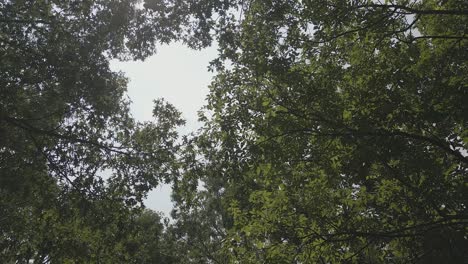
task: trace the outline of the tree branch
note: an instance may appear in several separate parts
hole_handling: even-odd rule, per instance
[[[38,23],[45,24],[52,24],[53,22],[48,21],[40,19],[35,20],[21,19],[0,19],[0,23],[6,23],[23,24],[40,24]]]
[[[3,116],[2,119],[15,126],[20,128],[37,134],[41,134],[49,136],[56,138],[68,140],[74,143],[80,143],[94,146],[100,149],[103,149],[107,151],[121,154],[129,156],[130,153],[120,150],[114,146],[107,146],[94,141],[78,138],[71,136],[57,133],[52,130],[44,130],[33,126],[22,120],[6,116]]]
[[[451,10],[444,9],[440,10],[434,9],[417,9],[409,6],[394,4],[367,4],[363,5],[358,5],[354,7],[358,9],[361,8],[377,8],[388,9],[403,10],[409,13],[409,14],[428,15],[464,15],[462,16],[468,15],[468,10],[460,9],[449,9]]]
[[[457,40],[468,39],[465,35],[461,36],[442,35],[441,35],[428,35],[424,36],[420,36],[411,38],[411,41],[413,41],[421,39],[455,39]]]

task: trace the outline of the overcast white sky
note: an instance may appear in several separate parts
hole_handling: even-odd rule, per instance
[[[131,105],[131,110],[134,117],[140,121],[152,121],[153,100],[162,97],[177,107],[182,113],[187,122],[186,126],[179,131],[183,134],[194,130],[199,127],[197,120],[197,112],[204,103],[205,98],[208,92],[208,86],[212,78],[213,74],[207,70],[209,62],[216,57],[216,48],[213,47],[199,51],[192,50],[178,43],[174,43],[167,46],[162,46],[158,48],[157,54],[149,58],[143,62],[111,62],[112,69],[116,71],[123,71],[130,80],[128,87],[128,95],[133,103]],[[146,206],[151,209],[162,212],[168,217],[172,207],[172,203],[170,199],[171,186],[161,186],[150,192],[149,196],[146,202]]]

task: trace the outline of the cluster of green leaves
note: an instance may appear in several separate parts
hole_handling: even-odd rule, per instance
[[[251,1],[240,2],[237,10],[216,11],[219,16],[212,28],[218,35],[220,58],[212,64],[218,72],[212,84],[203,120],[205,125],[185,150],[185,176],[175,182],[175,199],[178,204],[174,216],[182,227],[192,222],[197,228],[182,228],[181,241],[187,241],[189,253],[208,263],[442,263],[460,263],[467,258],[467,231],[468,117],[468,63],[468,5],[463,1],[387,1],[383,4],[375,1],[343,1],[323,0],[297,1]]]
[[[152,263],[157,260],[139,261],[126,245],[135,232],[133,223],[138,219],[147,217],[141,211],[142,202],[148,191],[162,181],[168,181],[175,169],[173,162],[178,147],[175,127],[183,124],[180,114],[173,106],[161,100],[155,102],[154,122],[140,124],[129,115],[129,102],[125,97],[127,81],[123,74],[111,71],[108,64],[111,59],[143,59],[153,53],[157,42],[168,42],[172,35],[149,15],[145,9],[139,7],[139,1],[63,1],[9,0],[0,2],[0,239],[0,263],[7,263],[74,263],[78,262],[97,263]],[[156,229],[161,230],[158,216],[153,218]],[[139,242],[138,247],[146,245],[147,241]],[[161,236],[156,232],[154,239]]]

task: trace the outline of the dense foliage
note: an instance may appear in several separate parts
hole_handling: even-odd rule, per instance
[[[216,0],[185,1],[181,0],[109,1],[3,0],[0,6],[0,263],[214,263],[461,263],[467,259],[468,93],[468,4],[463,0],[425,1],[261,0],[238,1]],[[180,143],[175,128],[184,123],[176,109],[162,100],[155,100],[154,122],[139,124],[129,114],[129,103],[125,96],[127,81],[124,76],[109,69],[110,59],[143,59],[155,52],[156,43],[166,43],[180,39],[193,48],[203,48],[217,41],[220,55],[211,65],[216,74],[202,115],[203,127]],[[143,209],[142,202],[147,192],[160,182],[173,182],[175,207],[172,222],[163,222],[159,214]]]
[[[138,1],[10,1],[0,1],[0,238],[0,263],[29,263],[46,263],[89,262],[104,263],[129,262],[131,253],[126,245],[141,211],[141,203],[148,191],[161,181],[167,181],[172,173],[174,154],[177,150],[175,126],[183,124],[178,111],[162,100],[155,101],[155,122],[143,124],[136,123],[129,114],[129,103],[125,96],[127,80],[121,73],[112,72],[109,68],[109,60],[115,58],[141,59],[153,53],[156,41],[166,42],[169,36],[150,20],[143,10],[137,7]]]
[[[217,32],[221,57],[212,64],[219,71],[212,85],[206,108],[205,125],[186,150],[186,175],[175,185],[178,207],[174,214],[185,235],[191,239],[191,253],[209,263],[425,263],[462,263],[468,256],[467,223],[468,129],[468,51],[468,6],[465,1],[388,1],[384,4],[372,1],[253,1],[241,1],[239,9],[231,14],[220,12],[216,22],[207,20]],[[205,229],[188,229],[183,226],[194,224]]]

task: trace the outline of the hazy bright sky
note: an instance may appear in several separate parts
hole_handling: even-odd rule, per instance
[[[162,97],[177,107],[182,113],[187,122],[186,126],[180,130],[180,133],[187,133],[194,130],[199,127],[197,120],[197,112],[204,104],[204,100],[208,92],[208,86],[212,78],[213,74],[207,70],[208,62],[216,57],[216,48],[213,47],[199,51],[192,50],[178,43],[174,43],[167,46],[163,46],[159,47],[157,54],[147,59],[143,62],[112,62],[111,66],[113,70],[119,71],[123,71],[130,80],[128,87],[128,95],[132,101],[131,110],[134,117],[140,121],[152,121],[153,100]],[[170,186],[161,186],[150,192],[149,196],[146,202],[146,206],[154,210],[163,212],[168,217],[172,207],[172,203],[170,199]]]

